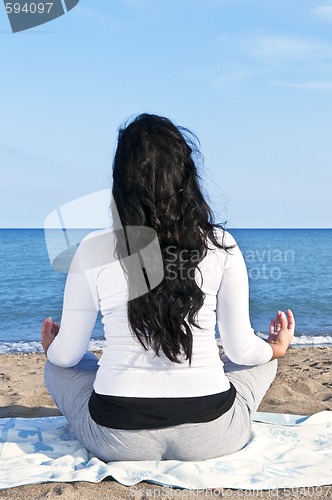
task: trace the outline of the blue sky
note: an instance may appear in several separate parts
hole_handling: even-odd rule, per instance
[[[79,197],[111,186],[111,166],[118,126],[126,119],[141,112],[150,112],[168,116],[176,123],[190,128],[200,139],[206,163],[201,174],[218,222],[228,220],[229,227],[331,227],[332,191],[332,2],[307,0],[81,0],[78,6],[64,16],[37,28],[12,34],[3,4],[0,5],[0,46],[1,68],[0,119],[1,128],[0,145],[1,182],[0,187],[0,227],[42,227],[46,216],[57,207]]]

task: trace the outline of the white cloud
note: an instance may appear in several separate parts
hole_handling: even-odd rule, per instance
[[[220,88],[230,83],[234,83],[242,81],[252,76],[252,72],[247,71],[243,70],[237,70],[239,71],[235,71],[219,75],[213,79],[212,84],[213,87]]]
[[[332,47],[328,44],[316,40],[297,37],[277,36],[266,35],[255,38],[251,45],[251,50],[255,56],[265,60],[267,62],[274,62],[280,60],[305,60],[315,58],[324,58],[332,56]]]
[[[281,87],[297,89],[301,90],[328,91],[332,91],[332,81],[318,81],[296,82],[289,82],[275,81],[271,84]]]
[[[324,21],[332,21],[332,5],[321,5],[323,6],[318,6],[310,10],[315,15],[320,19]]]

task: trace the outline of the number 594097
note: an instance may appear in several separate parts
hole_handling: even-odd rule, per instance
[[[32,2],[30,3],[26,2],[26,3],[22,5],[17,2],[13,3],[14,2],[6,2],[6,10],[8,14],[13,14],[11,13],[17,14],[21,13],[30,14],[45,14],[43,13],[49,14],[54,4],[50,2],[41,3],[43,2],[36,3]]]

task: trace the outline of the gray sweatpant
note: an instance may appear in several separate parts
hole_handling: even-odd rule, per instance
[[[228,378],[236,388],[237,394],[232,408],[220,417],[210,422],[185,424],[156,430],[122,430],[109,428],[96,424],[89,415],[88,402],[93,388],[93,384],[98,367],[97,363],[98,359],[91,353],[87,353],[79,364],[71,368],[61,368],[47,361],[45,368],[45,384],[52,398],[62,413],[70,423],[78,439],[84,447],[104,462],[137,460],[152,461],[165,460],[198,461],[229,454],[239,450],[250,440],[252,418],[267,390],[275,377],[277,369],[277,361],[273,360],[265,364],[252,367],[236,365],[226,359],[224,368]]]

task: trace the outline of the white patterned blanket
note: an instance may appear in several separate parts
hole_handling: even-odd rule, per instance
[[[148,481],[157,484],[192,489],[205,488],[264,489],[332,485],[332,412],[324,411],[310,417],[265,413],[257,413],[254,421],[252,439],[245,448],[231,455],[199,462],[162,461],[156,462],[111,462],[106,464],[89,454],[76,439],[64,417],[32,418],[0,418],[0,489],[8,488],[20,485],[47,482],[64,482],[79,481],[98,482],[110,475],[121,484],[130,486],[142,481]]]

